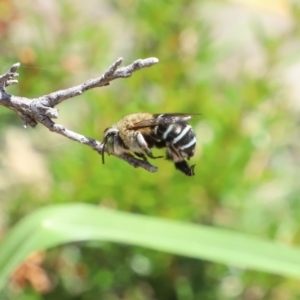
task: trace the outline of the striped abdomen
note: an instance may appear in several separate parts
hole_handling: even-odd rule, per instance
[[[163,146],[163,142],[171,151],[175,150],[179,151],[183,158],[187,157],[188,159],[194,155],[196,143],[196,139],[195,134],[191,126],[185,122],[181,121],[173,124],[167,125],[159,125],[154,128],[153,132],[155,138],[161,141],[161,146]],[[173,161],[178,161],[183,159],[180,159],[176,154]]]

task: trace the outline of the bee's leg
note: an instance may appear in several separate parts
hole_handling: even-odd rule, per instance
[[[180,153],[174,146],[172,143],[167,142],[166,145],[167,147],[167,151],[166,158],[173,161],[176,169],[177,169],[183,173],[188,176],[193,176],[195,175],[194,171],[195,165],[189,166],[185,159],[184,159]]]
[[[136,156],[141,158],[145,161],[147,161],[147,157],[142,153],[134,152],[134,153]]]
[[[137,135],[137,139],[138,143],[141,148],[149,157],[154,159],[157,158],[161,158],[164,156],[154,156],[152,152],[148,146],[148,145],[145,140],[142,134],[139,132]]]
[[[189,166],[187,162],[184,160],[185,161],[175,162],[174,164],[176,169],[180,170],[182,172],[186,175],[189,176],[193,176],[195,175],[194,171],[195,165]]]
[[[150,158],[155,159],[159,158],[163,158],[163,156],[154,156],[152,152],[149,148],[147,148],[143,150],[145,151],[145,152]]]
[[[172,143],[168,142],[166,142],[167,152],[166,158],[175,162],[182,161],[184,161],[184,159],[180,153]]]
[[[135,168],[141,167],[145,169],[150,172],[157,172],[158,168],[154,166],[147,162],[138,159],[130,153],[125,153],[125,152],[123,153],[115,156],[125,161]]]

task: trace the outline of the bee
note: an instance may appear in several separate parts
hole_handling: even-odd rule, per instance
[[[194,131],[187,121],[191,119],[192,114],[173,113],[161,114],[141,113],[127,114],[119,121],[111,127],[105,129],[104,134],[103,146],[106,150],[108,154],[121,155],[125,154],[133,156],[133,154],[137,157],[147,161],[147,157],[154,159],[160,158],[164,156],[154,156],[151,150],[153,148],[166,148],[166,159],[174,162],[175,168],[182,172],[188,176],[193,176],[195,165],[189,166],[187,162],[195,153],[196,139]],[[102,153],[102,161],[104,165],[104,150]]]

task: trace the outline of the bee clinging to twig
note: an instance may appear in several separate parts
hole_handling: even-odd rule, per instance
[[[186,160],[188,160],[194,155],[196,143],[196,139],[194,131],[187,121],[191,119],[192,114],[172,113],[162,114],[140,113],[133,113],[125,116],[118,122],[104,131],[104,137],[103,144],[108,154],[121,155],[134,155],[145,160],[149,157],[154,159],[163,157],[153,155],[151,148],[166,148],[166,159],[173,161],[176,168],[188,176],[193,176],[195,165],[189,166]],[[104,150],[102,153],[102,160],[104,164]]]

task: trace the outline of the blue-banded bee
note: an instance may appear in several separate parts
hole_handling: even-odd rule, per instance
[[[118,122],[104,131],[104,137],[103,144],[108,154],[121,155],[125,154],[132,155],[132,151],[138,157],[147,160],[147,156],[154,159],[164,157],[162,156],[154,156],[151,150],[152,147],[161,148],[166,148],[166,159],[173,161],[176,168],[188,176],[193,176],[195,165],[189,166],[186,160],[191,158],[195,153],[196,139],[195,134],[191,126],[186,123],[191,119],[192,114],[170,113],[166,114],[134,113],[125,116]],[[102,153],[102,161],[104,164],[104,150]]]

